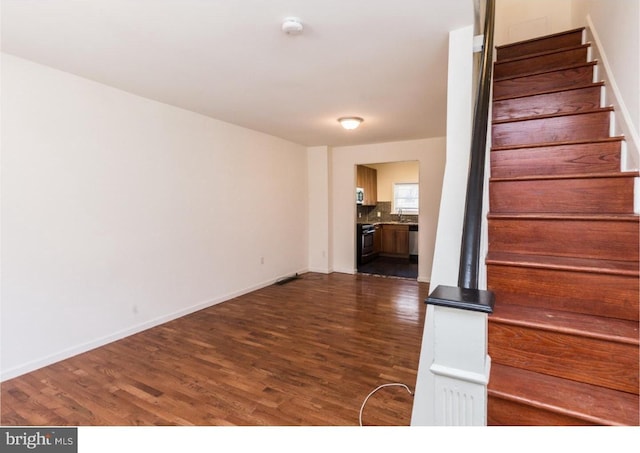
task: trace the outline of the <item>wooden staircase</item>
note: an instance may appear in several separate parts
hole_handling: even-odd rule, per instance
[[[584,28],[499,47],[494,70],[489,229],[489,251],[486,259],[488,286],[496,295],[495,311],[489,318],[489,351],[492,361],[489,395],[488,422],[492,425],[639,425],[639,217],[634,212],[634,182],[639,172],[621,172],[622,137],[610,137],[611,107],[601,107],[602,82],[593,82],[595,62],[589,62],[589,44],[583,44]]]

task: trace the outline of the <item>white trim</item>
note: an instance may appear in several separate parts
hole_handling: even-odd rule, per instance
[[[350,269],[344,268],[336,268],[332,271],[338,273],[350,274],[352,275],[357,274],[357,268]]]
[[[472,372],[442,365],[435,363],[431,365],[430,370],[433,374],[458,380],[481,385],[487,385],[489,381],[491,362],[490,356],[486,355],[486,363],[485,373],[480,373]]]
[[[629,155],[628,150],[627,142],[623,140],[621,143],[620,156],[620,164],[621,168],[619,169],[622,171],[632,171],[634,170],[628,163],[632,161]]]
[[[614,137],[616,134],[616,118],[615,111],[611,111],[613,112],[610,112],[609,134],[610,137]]]
[[[640,214],[640,177],[636,177],[635,179],[634,177],[634,213],[636,214]]]
[[[308,272],[316,273],[329,274],[330,274],[334,271],[330,268],[313,268],[313,267],[308,269]]]

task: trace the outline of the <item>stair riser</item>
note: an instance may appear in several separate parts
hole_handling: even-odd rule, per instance
[[[609,137],[610,111],[600,111],[592,113],[526,120],[519,120],[511,122],[492,124],[492,146],[499,147],[570,141],[603,139]]]
[[[514,76],[524,75],[543,70],[552,70],[568,66],[569,65],[582,63],[587,61],[588,51],[588,47],[580,47],[580,48],[557,52],[550,54],[520,59],[514,61],[496,62],[494,66],[494,77],[497,79]]]
[[[533,148],[524,148],[491,151],[491,176],[498,178],[543,175],[571,175],[605,172],[614,172],[620,170],[620,150],[621,146],[619,141],[611,142],[556,146]]]
[[[589,64],[574,68],[509,79],[494,82],[493,92],[493,96],[495,100],[506,97],[530,95],[554,89],[564,89],[573,88],[593,82],[593,65]]]
[[[639,319],[640,308],[639,301],[640,289],[639,278],[630,276],[559,270],[497,265],[489,264],[487,268],[488,288],[493,291],[499,304],[509,304],[557,310],[636,321]]]
[[[570,220],[538,219],[490,219],[488,223],[489,251],[582,258],[627,261],[638,261],[638,249],[639,245],[638,223],[634,221],[612,220]]]
[[[489,395],[488,402],[488,426],[592,426],[595,425],[583,420],[529,405]]]
[[[489,321],[489,335],[492,339],[488,351],[493,362],[550,375],[636,394],[638,393],[638,356],[639,350],[637,346],[556,332],[541,330],[529,327],[492,322],[490,316]]]
[[[633,214],[634,202],[634,177],[612,177],[608,178],[537,180],[490,181],[490,204],[492,213],[580,213],[589,214],[602,213]]]
[[[507,46],[498,47],[496,54],[498,60],[511,59],[537,53],[581,45],[583,40],[583,30],[579,30],[569,33],[564,34],[543,39],[534,40]]]
[[[597,85],[591,87],[560,92],[550,93],[524,97],[494,101],[492,110],[493,120],[500,120],[521,118],[539,115],[547,115],[563,113],[575,113],[592,110],[600,107],[601,91],[601,87]]]

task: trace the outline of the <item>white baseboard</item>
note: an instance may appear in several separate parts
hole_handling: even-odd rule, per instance
[[[347,268],[337,268],[333,270],[335,271],[334,272],[340,273],[349,274],[353,275],[357,273],[357,269]]]
[[[334,271],[330,268],[313,268],[313,267],[308,269],[309,272],[320,273],[325,274],[329,274],[333,272]]]

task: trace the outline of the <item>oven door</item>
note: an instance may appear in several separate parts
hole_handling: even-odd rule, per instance
[[[375,256],[375,228],[371,227],[372,228],[363,228],[361,238],[361,253],[360,262],[365,263],[371,261]]]

